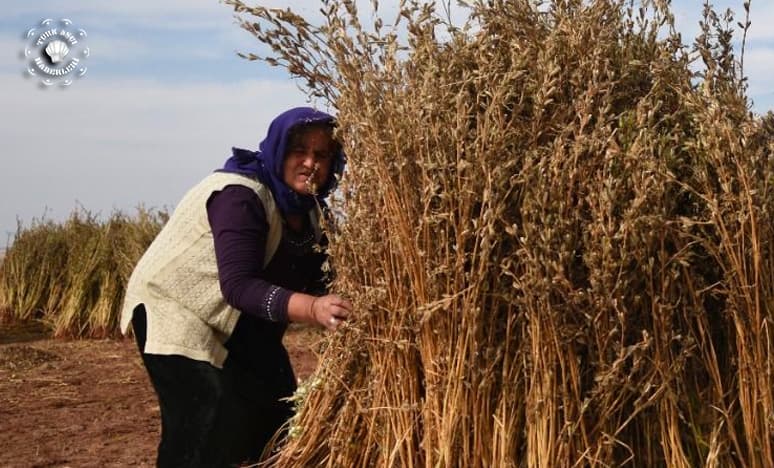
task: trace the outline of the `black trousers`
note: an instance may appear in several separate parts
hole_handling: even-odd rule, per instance
[[[158,448],[157,467],[231,467],[240,463],[258,460],[266,444],[292,414],[292,405],[273,396],[267,382],[261,379],[235,359],[227,358],[221,370],[206,362],[175,355],[153,355],[144,353],[147,325],[146,312],[142,304],[135,308],[132,323],[142,359],[159,400],[161,416],[161,440]]]

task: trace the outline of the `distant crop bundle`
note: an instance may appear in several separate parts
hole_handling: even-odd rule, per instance
[[[316,377],[308,384],[289,438],[271,460],[278,466],[774,466],[771,417],[774,405],[770,327],[774,302],[771,120],[750,114],[738,58],[732,50],[729,18],[705,10],[703,31],[693,47],[702,64],[698,73],[675,31],[667,1],[579,0],[470,2],[468,23],[451,26],[444,11],[407,0],[393,17],[358,12],[353,1],[325,0],[323,26],[314,26],[292,12],[247,6],[237,0],[227,0],[243,18],[242,26],[274,50],[266,60],[303,79],[316,102],[335,108],[349,160],[339,207],[345,214],[331,245],[337,290],[352,298],[358,313],[353,323],[329,342]]]
[[[118,335],[119,312],[125,289],[131,271],[143,252],[158,233],[168,217],[166,212],[149,210],[139,207],[133,217],[116,210],[104,220],[82,208],[76,208],[65,222],[59,223],[43,219],[34,220],[29,226],[18,225],[12,244],[0,262],[0,322],[39,321],[57,337],[102,337]]]

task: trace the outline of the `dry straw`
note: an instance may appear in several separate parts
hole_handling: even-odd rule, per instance
[[[0,265],[0,320],[26,321],[37,320],[44,322],[55,336],[84,337],[98,337],[118,335],[118,317],[126,284],[134,266],[166,220],[166,213],[154,212],[139,208],[134,218],[116,211],[104,222],[83,208],[74,210],[67,222],[58,223],[48,220],[36,220],[28,227],[19,224],[12,244]]]
[[[241,25],[273,50],[270,57],[244,56],[282,66],[304,81],[312,97],[336,110],[350,162],[339,202],[347,216],[331,246],[337,278],[334,289],[354,299],[357,314],[349,326],[331,339],[315,378],[308,384],[288,438],[269,461],[277,466],[530,467],[619,466],[774,466],[771,326],[774,295],[771,116],[764,122],[750,113],[739,63],[730,42],[735,20],[706,8],[701,33],[693,47],[683,47],[667,1],[468,1],[469,22],[452,26],[445,9],[402,0],[395,18],[379,13],[376,0],[365,15],[349,0],[322,1],[323,25],[318,27],[289,11],[248,6],[237,0],[225,0],[239,14]]]

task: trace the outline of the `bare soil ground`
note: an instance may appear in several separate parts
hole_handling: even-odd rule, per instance
[[[64,341],[47,339],[37,327],[0,325],[0,467],[105,467],[154,466],[160,426],[158,404],[133,339]],[[285,340],[297,377],[304,380],[316,367],[317,359],[313,349],[323,336],[318,330],[291,326]]]

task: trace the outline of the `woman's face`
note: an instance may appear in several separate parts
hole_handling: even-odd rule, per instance
[[[334,147],[333,142],[327,131],[321,128],[309,128],[295,142],[291,142],[287,150],[283,165],[283,178],[285,183],[296,192],[304,194],[311,194],[327,181],[331,168]]]

